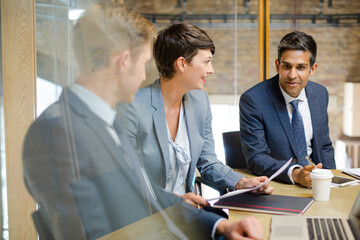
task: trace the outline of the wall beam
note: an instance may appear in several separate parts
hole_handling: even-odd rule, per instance
[[[29,126],[33,122],[35,114],[36,55],[35,34],[35,0],[1,0],[1,9],[2,49],[4,104],[5,142],[7,178],[8,211],[9,227],[9,239],[37,239],[36,231],[30,214],[35,210],[36,205],[30,196],[24,184],[22,162],[22,149],[24,138]]]
[[[270,10],[269,1],[271,0],[258,0],[258,38],[259,60],[259,82],[260,82],[268,78],[269,78],[269,38],[270,16]]]

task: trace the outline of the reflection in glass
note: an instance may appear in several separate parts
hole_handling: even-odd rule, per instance
[[[222,217],[215,213],[195,208],[181,200],[181,198],[157,186],[150,181],[137,153],[129,141],[124,129],[118,122],[113,108],[117,102],[130,102],[144,76],[145,64],[150,58],[150,44],[154,36],[153,26],[135,13],[114,2],[106,1],[95,5],[91,5],[83,16],[77,20],[74,29],[68,21],[68,6],[52,6],[56,14],[52,15],[52,21],[40,24],[39,35],[51,31],[49,37],[39,39],[38,45],[46,48],[38,51],[38,66],[42,68],[38,73],[38,93],[48,102],[39,99],[38,106],[39,116],[29,129],[24,143],[23,156],[24,177],[27,188],[40,207],[32,216],[40,237],[46,239],[95,239],[123,228],[142,219],[151,219],[153,226],[149,229],[126,238],[135,239],[144,238],[150,235],[184,239],[186,238],[209,239],[215,223]],[[74,38],[74,52],[71,50],[69,36]],[[45,87],[47,96],[41,91]],[[52,41],[60,44],[48,44]],[[75,66],[77,75],[75,84]],[[49,6],[37,4],[44,8]],[[78,62],[74,64],[73,56]],[[62,87],[59,99],[58,95]]]

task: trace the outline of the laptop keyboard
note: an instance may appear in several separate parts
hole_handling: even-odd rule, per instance
[[[347,240],[348,238],[345,232],[345,231],[342,220],[341,219],[335,218],[307,218],[307,225],[308,229],[309,237],[310,240]]]

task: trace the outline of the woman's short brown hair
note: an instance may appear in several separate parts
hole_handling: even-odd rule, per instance
[[[160,75],[160,77],[168,78],[172,78],[175,72],[174,63],[180,56],[184,57],[189,64],[193,58],[197,53],[197,49],[209,49],[214,55],[215,51],[215,46],[212,40],[205,31],[189,23],[181,22],[176,22],[164,29],[159,32],[157,36],[156,40],[154,44],[153,53],[156,65]]]

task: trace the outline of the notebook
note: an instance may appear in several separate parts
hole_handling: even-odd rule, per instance
[[[249,193],[244,193],[221,199],[215,203],[214,203],[213,207],[218,208],[224,208],[238,210],[256,212],[275,214],[295,214],[302,215],[314,201],[313,198],[299,197],[286,196],[280,195],[261,195]]]
[[[360,192],[356,199],[348,218],[336,217],[322,217],[286,216],[272,216],[271,231],[270,240],[301,240],[322,239],[326,240],[335,239],[346,239],[351,240],[360,239]]]

